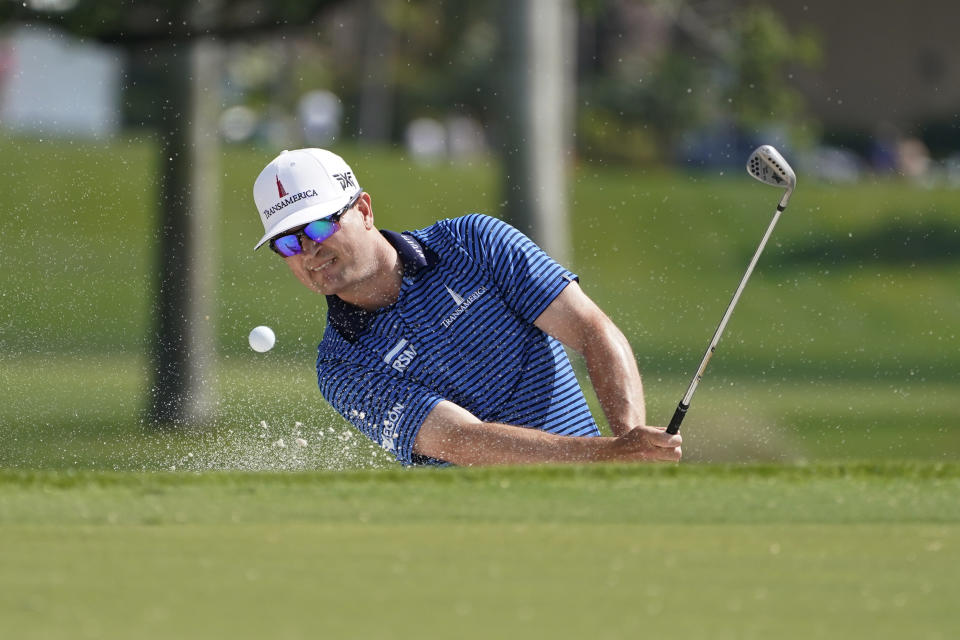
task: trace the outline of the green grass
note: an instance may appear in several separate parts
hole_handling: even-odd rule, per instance
[[[0,615],[6,635],[19,638],[110,637],[468,637],[621,637],[652,635],[680,638],[948,637],[960,622],[952,593],[960,553],[960,469],[955,465],[888,463],[802,466],[616,467],[271,474],[175,474],[0,472]]]

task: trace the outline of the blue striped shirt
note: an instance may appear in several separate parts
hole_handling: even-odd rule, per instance
[[[600,435],[562,345],[532,323],[576,276],[559,265],[524,235],[506,223],[484,215],[474,214],[440,221],[422,230],[402,233],[382,232],[398,251],[404,269],[398,302],[384,309],[368,312],[328,295],[328,324],[318,349],[317,372],[321,394],[350,423],[404,464],[434,464],[442,462],[412,453],[417,433],[428,413],[443,399],[465,408],[481,420],[535,428],[562,435],[593,436]]]

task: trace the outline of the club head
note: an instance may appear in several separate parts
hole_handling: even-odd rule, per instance
[[[752,152],[747,162],[746,167],[749,174],[763,183],[787,189],[780,202],[780,210],[784,209],[796,185],[796,174],[785,159],[772,145],[762,145]]]

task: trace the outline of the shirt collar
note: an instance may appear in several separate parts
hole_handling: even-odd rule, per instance
[[[404,277],[416,277],[423,269],[432,266],[436,263],[436,256],[409,233],[399,233],[387,230],[381,230],[381,234],[391,243],[398,252],[403,268]]]
[[[328,307],[328,321],[348,342],[356,342],[367,329],[380,310],[369,311],[344,301],[334,294],[326,296]],[[401,262],[404,277],[417,278],[425,269],[435,266],[438,257],[409,233],[399,233],[387,230],[379,231],[397,251]]]

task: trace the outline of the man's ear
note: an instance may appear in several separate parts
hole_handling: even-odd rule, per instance
[[[357,202],[356,206],[359,212],[361,213],[365,228],[369,230],[374,228],[374,216],[371,198],[367,192],[363,192]]]

